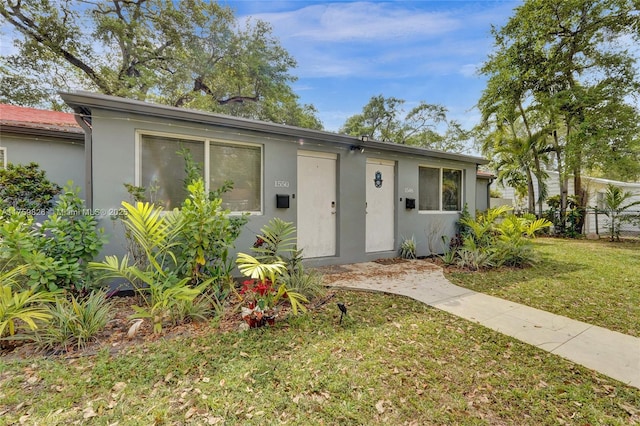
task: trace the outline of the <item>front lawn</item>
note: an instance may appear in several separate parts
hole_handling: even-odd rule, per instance
[[[450,270],[445,273],[448,279],[457,285],[589,323],[634,336],[640,336],[640,239],[631,239],[621,242],[610,242],[606,240],[572,240],[542,238],[535,240],[535,247],[542,253],[542,261],[533,267],[522,269],[501,269],[482,272],[465,272]]]
[[[243,424],[449,424],[628,424],[640,422],[640,391],[531,346],[404,297],[362,292],[337,291],[335,297],[310,313],[260,329],[221,333],[210,323],[207,332],[132,346],[114,342],[94,355],[69,358],[0,359],[0,423],[61,425],[87,423],[102,425],[113,424]],[[345,301],[349,314],[340,326],[337,301]],[[540,242],[545,251],[557,247],[555,242]]]

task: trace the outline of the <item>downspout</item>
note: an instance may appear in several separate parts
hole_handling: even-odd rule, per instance
[[[74,114],[76,122],[80,125],[84,132],[85,136],[84,148],[85,160],[85,179],[84,183],[85,197],[85,204],[88,209],[93,209],[93,182],[92,175],[93,177],[92,156],[92,132],[90,112],[85,111],[81,108],[76,108]]]
[[[487,201],[486,205],[488,210],[489,209],[491,208],[490,201],[491,197],[490,192],[490,187],[492,184],[494,180],[493,178],[489,178],[488,181],[486,195]]]

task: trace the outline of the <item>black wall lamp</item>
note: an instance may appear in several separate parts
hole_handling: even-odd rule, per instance
[[[365,148],[363,146],[359,145],[351,145],[350,148],[350,152],[354,152],[359,151],[360,153],[364,153],[365,152]]]

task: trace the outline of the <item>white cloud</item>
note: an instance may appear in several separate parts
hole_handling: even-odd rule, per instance
[[[306,5],[292,10],[255,14],[250,17],[271,23],[274,34],[299,63],[295,73],[301,78],[343,77],[374,78],[405,78],[430,73],[441,75],[458,75],[471,76],[472,72],[465,64],[478,63],[491,44],[488,28],[493,15],[485,7],[464,6],[463,2],[437,9],[424,7],[424,2],[347,2]],[[482,28],[482,38],[478,37],[478,28]],[[495,8],[504,10],[504,3]]]
[[[304,41],[336,43],[343,42],[363,42],[370,43],[376,41],[385,42],[396,39],[410,39],[418,37],[433,37],[456,30],[462,23],[447,13],[426,11],[407,7],[411,3],[403,3],[401,8],[391,3],[354,2],[356,3],[331,3],[320,5],[314,5],[287,12],[258,14],[253,17],[272,23],[276,34],[283,39],[291,38]]]

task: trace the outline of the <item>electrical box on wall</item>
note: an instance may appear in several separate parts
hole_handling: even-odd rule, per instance
[[[406,197],[405,202],[406,209],[415,209],[415,199],[411,198],[407,198]]]
[[[287,194],[276,194],[276,207],[279,208],[289,208],[290,206],[290,196]]]

